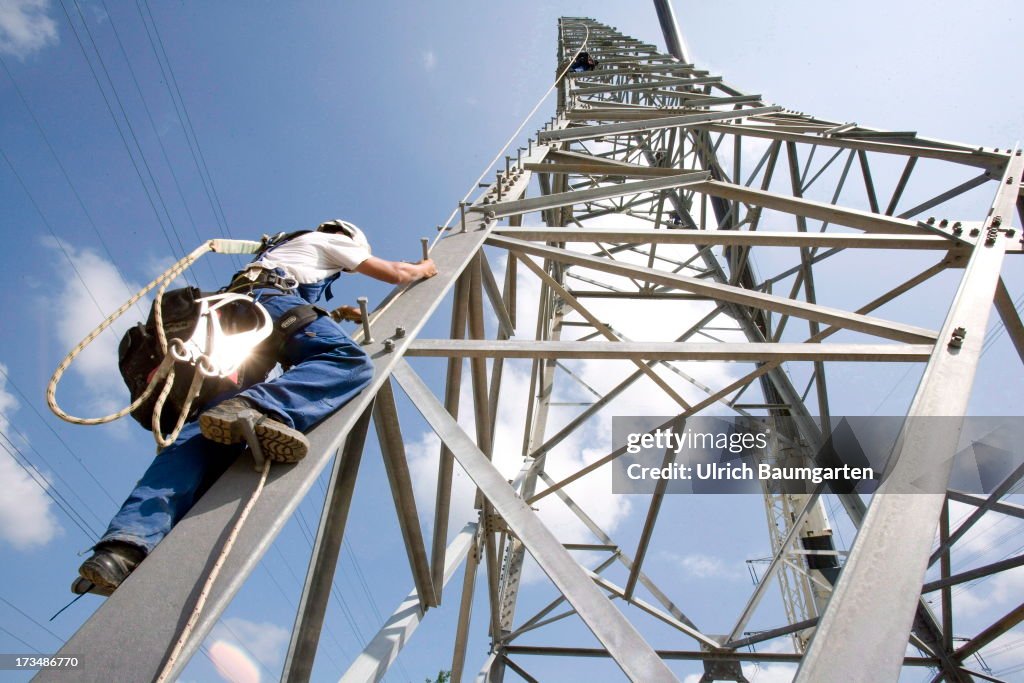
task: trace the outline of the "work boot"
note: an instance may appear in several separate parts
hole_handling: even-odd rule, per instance
[[[106,595],[110,595],[142,561],[146,556],[146,551],[140,547],[129,543],[113,541],[100,544],[96,547],[93,555],[82,564],[79,569],[80,576],[94,585],[94,590],[88,591]],[[76,592],[74,584],[72,590]]]
[[[234,444],[244,440],[243,423],[250,418],[254,425],[254,430],[264,457],[275,462],[292,463],[299,461],[308,453],[309,442],[302,433],[270,417],[258,409],[249,401],[240,397],[227,400],[201,414],[199,420],[201,432],[207,438],[220,444]]]

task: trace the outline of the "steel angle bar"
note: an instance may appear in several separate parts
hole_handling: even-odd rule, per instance
[[[1024,554],[965,571],[926,583],[922,588],[922,593],[932,592],[988,576],[1024,565]]]
[[[472,548],[468,556],[465,567],[453,648],[451,675],[455,683],[460,683],[463,674],[471,621],[477,574],[479,567],[481,553],[483,526],[473,538]]]
[[[339,680],[343,683],[364,683],[380,681],[384,677],[401,650],[410,639],[425,616],[421,598],[414,588],[407,596],[353,662]],[[445,565],[443,577],[443,585],[448,582],[470,550],[477,532],[477,523],[468,523],[446,548],[445,555]]]
[[[487,259],[482,257],[481,263],[483,282],[484,287],[491,305],[492,310],[497,318],[501,331],[508,336],[514,336],[515,330],[511,317],[507,309],[500,289],[495,279],[493,272]]]
[[[928,361],[933,347],[928,344],[905,345],[901,344],[828,344],[784,343],[700,343],[604,341],[522,341],[418,339],[409,346],[406,356],[577,359],[596,359],[646,361],[722,361],[731,362],[780,360],[803,361],[862,361],[889,362]]]
[[[951,500],[972,505],[976,507],[989,504],[989,498],[977,496],[954,490],[947,490],[947,496]],[[998,501],[990,504],[990,509],[995,512],[1024,519],[1024,506],[1005,502]]]
[[[950,535],[932,554],[929,560],[929,566],[935,563],[944,552],[948,550],[970,530],[999,499],[1006,495],[1024,474],[1024,462],[1011,473],[987,496],[987,500],[976,508]]]
[[[665,244],[784,247],[944,250],[951,249],[950,240],[936,235],[916,234],[815,233],[720,230],[685,230],[632,228],[628,229],[588,228],[499,227],[491,234],[525,240],[549,242],[585,242],[598,241],[619,244]]]
[[[716,84],[722,81],[721,76],[705,76],[707,77],[683,78],[672,78],[655,81],[641,81],[621,84],[603,85],[596,85],[582,84],[572,88],[571,93],[586,96],[602,93],[621,92],[633,92],[668,87]]]
[[[777,628],[755,632],[749,636],[724,643],[722,647],[733,649],[738,649],[776,638],[783,635],[787,635],[815,627],[820,619],[816,617]]]
[[[681,172],[668,177],[600,187],[589,189],[549,194],[533,198],[474,205],[471,211],[489,214],[493,212],[495,217],[499,218],[521,214],[630,195],[634,195],[696,184],[706,180],[709,175],[705,172]]]
[[[189,616],[195,598],[219,552],[225,530],[231,524],[242,502],[250,497],[256,482],[250,459],[240,457],[119,588],[64,645],[60,655],[91,653],[75,676],[81,681],[148,680],[156,677],[179,632]],[[199,619],[171,675],[178,675],[289,519],[375,395],[408,344],[428,320],[482,244],[493,225],[472,214],[467,216],[468,232],[451,234],[437,243],[431,253],[440,273],[436,277],[396,290],[372,317],[372,329],[389,331],[378,340],[363,347],[375,361],[374,376],[366,390],[307,434],[311,446],[307,457],[293,465],[272,467],[267,483],[226,560]],[[405,338],[394,339],[393,353],[386,352],[383,342],[398,325],[408,330]],[[536,146],[527,161],[540,161],[550,148]],[[55,680],[60,674],[46,669],[38,674],[39,681]]]
[[[1022,603],[955,651],[953,655],[956,659],[961,660],[983,648],[1024,620],[1024,603]]]
[[[719,181],[711,180],[692,187],[696,191],[709,194],[713,196],[788,213],[868,231],[875,232],[919,235],[931,233],[946,237],[952,242],[964,242],[960,237],[911,221],[821,202],[784,195]]]
[[[668,62],[657,64],[648,64],[642,65],[633,63],[618,69],[608,70],[604,69],[596,73],[618,76],[624,76],[640,74],[661,73],[681,73],[692,72],[696,73],[698,71],[693,64],[674,62]],[[594,72],[585,72],[575,75],[578,77],[593,77]],[[608,64],[608,61],[602,59],[602,66]],[[704,70],[699,73],[706,73]]]
[[[492,670],[499,656],[497,651],[491,651],[488,656],[477,675],[475,679],[475,683],[494,683],[491,677]]]
[[[956,293],[931,360],[927,365],[892,456],[895,465],[875,494],[826,611],[796,676],[799,683],[822,680],[837,669],[853,673],[852,681],[894,680],[898,675],[905,646],[919,603],[919,593],[945,496],[932,490],[945,491],[977,365],[1008,239],[996,230],[991,239],[975,247]],[[996,215],[1009,215],[1016,201],[1017,187],[1001,183],[989,215],[989,226]],[[1019,179],[1024,169],[1024,157],[1013,156],[1006,170],[1008,178]],[[863,667],[863,651],[873,652],[871,669]],[[912,420],[921,416],[945,417],[942,421]]]
[[[570,163],[560,163],[526,164],[526,170],[543,173],[616,176],[627,177],[665,177],[676,176],[680,174],[680,169],[652,167],[634,165],[614,166],[601,163],[587,163],[576,161]]]
[[[659,650],[655,653],[663,659],[671,661],[693,661],[716,660],[747,662],[778,663],[797,663],[801,661],[801,654],[764,652],[738,651],[733,652],[707,651]],[[599,658],[611,656],[607,650],[595,648],[528,645],[509,645],[504,649],[507,655],[515,656],[519,655]],[[903,660],[904,666],[933,667],[939,663],[935,658],[906,656]],[[821,680],[830,681],[834,679],[827,678]]]
[[[820,135],[792,132],[782,128],[777,129],[773,126],[761,126],[745,124],[732,124],[712,123],[697,125],[710,132],[714,132],[762,138],[835,148],[840,148],[906,156],[936,159],[971,166],[985,168],[995,168],[1005,163],[1005,155],[990,152],[937,147],[918,144],[879,142],[860,139],[825,137]],[[920,139],[914,141],[921,143]]]
[[[539,519],[534,511],[523,502],[500,473],[446,411],[423,382],[405,362],[401,360],[394,372],[396,379],[424,417],[441,439],[447,443],[463,468],[516,536],[521,540],[541,568],[580,615],[584,622],[632,680],[654,681],[678,681],[672,673],[629,622],[592,583],[587,575]]]
[[[566,600],[564,596],[560,595],[521,624],[516,630],[503,635],[501,639],[504,642],[510,642],[524,633],[561,619],[576,613],[574,608],[548,619],[543,619]],[[612,555],[606,559],[592,571],[598,575],[617,561],[616,557]]]
[[[436,488],[431,561],[432,578],[437,600],[441,600],[442,592],[439,582],[443,573],[445,560],[441,550],[445,545],[448,533],[451,494],[454,471],[454,459],[446,445],[441,443],[438,465],[438,476]],[[468,273],[464,273],[457,281],[453,297],[449,337],[456,339],[464,337],[466,333],[466,319],[468,315],[469,283],[470,278]],[[447,363],[446,372],[444,405],[450,414],[457,415],[460,405],[463,364],[462,359],[451,358]]]
[[[540,681],[532,676],[519,665],[517,664],[509,658],[503,656],[502,659],[503,663],[511,669],[525,681],[528,683],[540,683]]]
[[[425,608],[439,605],[433,586],[429,561],[418,517],[412,483],[396,405],[390,380],[381,385],[374,406],[374,422],[397,515],[417,593],[423,599]]]
[[[697,107],[717,106],[729,104],[763,104],[763,98],[760,94],[731,96],[710,96],[694,93],[673,93],[676,99],[683,99],[685,106],[663,107],[609,107],[610,102],[596,102],[590,109],[572,110],[563,113],[567,121],[628,121],[647,120],[692,114],[701,110]]]
[[[588,164],[599,165],[608,169],[609,174],[617,170],[642,169],[656,169],[660,171],[670,171],[677,174],[683,172],[685,169],[669,169],[658,167],[646,166],[590,154],[586,154],[569,150],[552,150],[546,156],[541,168],[546,168],[549,162],[555,164]]]
[[[984,184],[992,180],[988,172],[979,175],[918,205],[899,214],[899,218],[906,219],[917,215],[929,209],[939,205],[976,187]]]
[[[488,244],[537,256],[627,277],[634,277],[658,284],[706,295],[716,300],[731,302],[792,315],[800,318],[816,320],[840,327],[909,343],[934,341],[937,333],[925,329],[823,306],[766,294],[739,287],[591,256],[568,250],[545,246],[501,236],[490,236]]]
[[[343,448],[336,458],[315,539],[282,674],[282,681],[307,681],[311,675],[333,582],[372,410],[367,408],[352,429]]]
[[[582,140],[613,135],[633,134],[675,127],[687,127],[714,121],[737,120],[760,114],[781,111],[783,107],[773,106],[766,106],[720,112],[699,113],[653,119],[641,122],[625,122],[574,127],[551,131],[543,131],[538,134],[538,140],[543,143]]]

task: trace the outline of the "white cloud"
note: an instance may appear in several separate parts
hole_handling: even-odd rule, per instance
[[[5,448],[0,450],[0,480],[3,484],[3,493],[0,497],[0,540],[5,541],[17,549],[27,549],[44,545],[63,532],[53,510],[52,503],[43,490],[15,460],[13,454],[6,450],[11,447],[4,439]],[[9,417],[18,407],[17,401],[6,389],[6,378],[0,375],[0,430],[10,436]],[[45,486],[50,485],[37,474],[38,480]],[[0,365],[6,374],[6,366]]]
[[[430,49],[422,53],[422,62],[424,70],[429,72],[435,70],[437,63],[437,57],[434,50]]]
[[[6,53],[22,59],[48,46],[60,42],[55,21],[48,14],[50,0],[0,0],[0,53]]]
[[[744,578],[746,575],[741,568],[730,564],[721,558],[699,553],[693,553],[681,556],[673,554],[668,555],[670,559],[677,563],[683,572],[696,578],[727,579]]]
[[[236,617],[231,617],[222,620],[213,630],[209,637],[212,642],[209,648],[211,658],[218,672],[223,678],[239,683],[261,681],[259,666],[260,662],[269,670],[275,670],[283,660],[285,650],[289,637],[289,631],[271,622],[255,622]]]

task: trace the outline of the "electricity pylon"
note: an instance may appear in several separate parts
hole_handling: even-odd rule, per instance
[[[460,605],[455,634],[425,636],[453,645],[453,681],[480,665],[479,680],[498,681],[513,673],[529,681],[540,657],[607,657],[632,681],[676,681],[686,666],[703,666],[703,680],[745,680],[744,662],[796,663],[798,681],[895,681],[904,667],[933,668],[934,680],[973,681],[970,657],[1024,619],[1021,605],[976,634],[954,632],[952,587],[1023,564],[1018,557],[952,574],[958,541],[985,513],[1023,517],[1019,506],[1001,501],[1024,468],[1017,468],[986,497],[957,491],[906,494],[924,472],[944,491],[993,303],[1017,352],[1024,358],[1024,328],[1000,275],[1005,256],[1021,254],[1018,214],[1024,158],[1016,151],[969,146],[816,118],[738,91],[719,77],[588,18],[563,18],[558,26],[559,75],[582,47],[599,62],[597,69],[562,76],[555,115],[444,233],[431,252],[441,274],[393,294],[376,309],[363,344],[375,360],[376,375],[368,390],[310,433],[311,455],[294,467],[276,470],[235,544],[181,660],[192,655],[331,457],[338,451],[285,666],[286,680],[305,680],[311,671],[371,417],[393,495],[415,587],[343,676],[344,681],[379,680],[442,597]],[[923,367],[908,417],[945,416],[940,425],[907,419],[896,442],[887,478],[869,503],[857,493],[837,494],[840,510],[859,531],[848,556],[833,540],[820,489],[796,494],[768,486],[763,490],[772,556],[724,633],[702,628],[675,586],[657,582],[651,567],[665,526],[679,527],[679,503],[661,482],[643,501],[640,529],[624,542],[598,523],[592,501],[569,495],[582,482],[605,474],[622,449],[594,458],[571,457],[564,447],[630,409],[619,400],[640,388],[667,415],[686,418],[711,412],[759,417],[775,426],[774,459],[810,463],[831,431],[834,405],[847,406],[851,365],[875,380],[893,363]],[[239,461],[61,651],[88,655],[80,680],[142,680],[159,671],[234,514],[252,489],[251,463]],[[442,441],[430,543],[420,525],[397,407],[407,399]],[[458,463],[476,487],[475,519],[452,520],[454,464]],[[589,542],[559,537],[535,506],[562,504],[590,535]],[[557,597],[539,610],[526,610],[528,557],[557,589]],[[466,662],[477,592],[487,597],[475,611],[486,622],[492,648],[485,661]],[[526,363],[529,392],[523,405],[507,400],[513,364]],[[428,357],[446,360],[446,382],[436,394],[420,373]],[[449,339],[424,339],[419,334],[430,317],[448,315]],[[562,641],[568,619],[587,626],[597,645]],[[534,340],[515,338],[527,305],[537,306]],[[950,501],[977,508],[958,528],[950,529]],[[523,432],[521,446],[496,437],[511,423]],[[775,584],[783,589],[781,610],[763,599]],[[684,502],[696,516],[707,500],[691,495]],[[790,644],[765,653],[750,648],[780,641]],[[495,466],[511,458],[520,464],[511,474]],[[931,564],[940,567],[936,579],[923,583]],[[938,610],[923,599],[938,592]],[[461,592],[448,585],[460,574]]]

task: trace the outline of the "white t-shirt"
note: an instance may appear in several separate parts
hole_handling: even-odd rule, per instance
[[[372,255],[368,245],[361,244],[343,234],[337,233],[309,232],[272,249],[261,258],[260,262],[270,268],[282,268],[289,276],[294,277],[301,285],[317,282],[342,271],[353,271]]]

